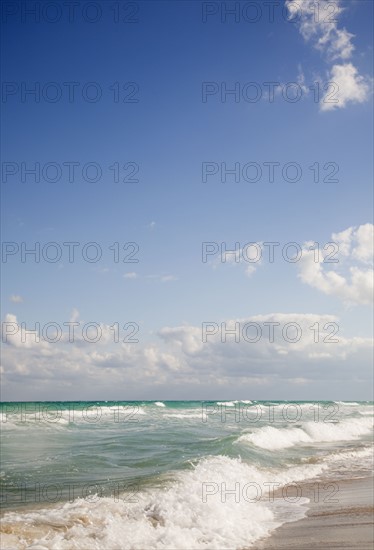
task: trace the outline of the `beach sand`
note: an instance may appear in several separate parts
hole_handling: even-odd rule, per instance
[[[303,496],[310,498],[309,509],[305,518],[297,521],[284,524],[274,531],[271,536],[255,544],[250,549],[263,550],[304,550],[317,549],[322,550],[327,549],[372,550],[374,546],[373,488],[373,477],[367,478],[335,481],[339,488],[338,493],[334,497],[337,502],[324,501],[322,495],[319,502],[314,502],[314,494],[311,488],[311,484],[302,485],[303,491]],[[328,480],[325,484],[334,482],[332,480]]]

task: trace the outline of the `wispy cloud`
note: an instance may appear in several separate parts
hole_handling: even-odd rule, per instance
[[[332,4],[330,0],[320,0],[316,3],[315,0],[302,0],[301,1],[286,0],[286,5],[291,19],[297,20],[300,32],[305,41],[312,43],[314,47],[324,53],[329,60],[344,59],[350,58],[355,48],[352,42],[354,35],[349,32],[344,28],[339,28],[338,23],[338,19],[344,10],[340,0],[336,0]]]
[[[18,295],[13,295],[15,294],[11,295],[9,299],[10,299],[11,302],[16,303],[22,303],[23,301],[23,300],[22,296]]]
[[[222,247],[218,249],[213,258],[209,263],[214,270],[221,266],[240,266],[241,268],[245,267],[245,275],[249,277],[255,273],[258,267],[262,265],[262,255],[261,250],[263,243],[261,242],[255,242],[251,243],[248,243],[244,248],[239,246],[239,245],[231,250],[227,246],[227,250]]]
[[[80,314],[79,312],[75,307],[72,311],[70,319],[70,322],[75,322],[79,320]]]
[[[149,279],[151,279],[164,283],[170,282],[178,280],[178,277],[174,275],[170,274],[159,275],[157,274],[151,274],[153,275],[148,275],[144,278]]]
[[[138,276],[136,272],[128,272],[123,275],[123,277],[126,279],[134,279],[138,278]]]
[[[325,94],[320,103],[320,111],[329,111],[346,107],[348,103],[363,103],[369,99],[372,86],[372,81],[369,77],[360,75],[358,69],[351,62],[347,62],[352,56],[355,49],[353,42],[355,35],[349,32],[346,28],[339,25],[339,18],[345,9],[342,5],[341,0],[336,0],[332,3],[328,0],[320,0],[316,2],[312,0],[295,1],[287,0],[285,4],[288,10],[290,18],[296,20],[300,32],[306,42],[312,43],[313,47],[321,52],[329,65],[334,64],[328,71],[328,81],[336,84],[336,90],[327,89]],[[335,10],[331,14],[331,7]]]
[[[177,280],[177,277],[173,275],[163,275],[165,276],[161,276],[160,281],[166,283],[164,282],[169,282]]]

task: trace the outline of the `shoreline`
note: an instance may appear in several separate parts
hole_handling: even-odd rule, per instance
[[[374,486],[374,477],[366,477],[346,479],[326,478],[315,478],[311,480],[297,483],[302,489],[302,497],[309,498],[305,517],[297,520],[284,523],[275,529],[270,534],[248,546],[243,547],[242,550],[309,550],[314,549],[357,550],[372,550],[374,538],[373,494]],[[26,548],[35,539],[41,538],[45,535],[44,526],[39,525],[31,526],[26,524],[22,525],[18,524],[2,525],[0,547],[5,549],[16,548]],[[49,528],[64,531],[68,526],[62,522],[49,524]],[[83,514],[78,518],[80,525],[90,524],[89,518]],[[282,488],[274,493],[275,500],[282,500]],[[316,486],[321,488],[320,492],[316,494]]]
[[[373,505],[374,477],[369,477],[355,479],[319,480],[327,485],[335,483],[340,488],[334,499],[338,502],[326,501],[314,502],[314,493],[311,488],[313,484],[309,483],[302,484],[306,496],[310,499],[306,516],[302,519],[285,523],[274,530],[270,536],[259,540],[246,550],[309,550],[313,548],[323,549],[372,550],[374,541],[374,509]]]

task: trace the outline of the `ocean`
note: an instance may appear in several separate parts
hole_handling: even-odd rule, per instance
[[[280,525],[304,517],[311,499],[302,494],[306,483],[313,488],[314,501],[322,506],[339,498],[339,480],[372,476],[373,462],[373,402],[291,402],[239,401],[35,402],[1,404],[1,478],[2,549],[19,548],[44,549],[219,550],[251,548],[258,540],[269,535]]]

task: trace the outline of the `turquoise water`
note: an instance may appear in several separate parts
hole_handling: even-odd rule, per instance
[[[240,548],[265,535],[288,518],[296,519],[306,513],[307,499],[301,498],[296,502],[283,501],[272,504],[265,500],[270,482],[282,486],[307,480],[367,476],[372,467],[372,437],[373,403],[314,402],[260,402],[252,401],[204,402],[197,401],[131,402],[102,402],[8,403],[1,403],[1,478],[3,522],[7,527],[6,535],[16,547],[23,548],[38,544],[35,548],[123,548],[143,550],[149,548]],[[249,493],[243,493],[243,486],[253,483]],[[223,490],[235,489],[231,496]]]

